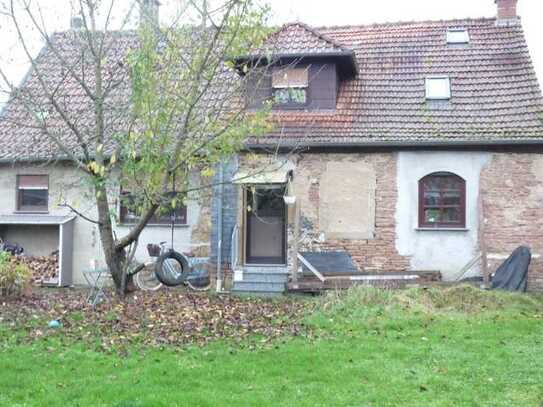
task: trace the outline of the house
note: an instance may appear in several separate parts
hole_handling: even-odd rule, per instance
[[[541,235],[543,212],[543,110],[542,97],[516,10],[517,0],[497,0],[497,18],[379,24],[366,26],[310,27],[301,23],[287,24],[270,37],[262,52],[240,58],[238,62],[246,64],[273,53],[275,66],[262,73],[253,106],[272,99],[277,130],[264,138],[247,141],[247,151],[225,169],[235,184],[223,190],[224,200],[215,200],[214,214],[221,208],[222,223],[214,217],[211,247],[215,259],[218,237],[234,239],[233,247],[223,244],[222,259],[233,257],[234,290],[244,292],[283,291],[288,280],[293,289],[310,289],[314,284],[294,271],[301,267],[297,253],[348,253],[358,272],[350,276],[350,281],[435,278],[431,271],[439,271],[442,279],[450,281],[491,272],[520,244],[531,246],[534,256],[529,276],[529,289],[543,289],[543,240]],[[276,170],[267,177],[245,177],[254,168],[275,164]],[[295,206],[284,206],[284,194],[296,200]],[[277,143],[282,147],[279,155],[269,155]]]
[[[0,115],[0,237],[4,240],[21,245],[27,255],[46,256],[58,251],[58,275],[45,281],[46,285],[62,286],[87,285],[84,270],[105,268],[104,255],[96,222],[98,217],[92,185],[82,170],[76,167],[73,162],[61,153],[50,137],[44,135],[39,125],[41,121],[47,121],[48,128],[69,146],[74,136],[58,116],[38,105],[30,108],[15,94]],[[173,240],[174,248],[201,257],[208,256],[210,223],[209,207],[201,203],[206,200],[189,193],[186,205],[178,205],[175,210],[174,232],[172,236],[170,214],[155,215],[142,233],[135,254],[139,261],[149,260],[146,244]],[[35,63],[57,90],[66,94],[62,102],[74,120],[84,121],[92,108],[77,82],[66,73],[67,67],[60,64],[55,52],[63,52],[62,58],[77,66],[79,56],[76,52],[81,45],[76,39],[75,27],[66,32],[56,33],[51,37],[57,51],[45,46],[36,59]],[[120,198],[110,202],[112,211],[117,215],[114,221],[115,236],[124,236],[138,219]],[[129,50],[137,46],[138,37],[136,31],[111,32],[113,61],[123,60]],[[43,94],[36,69],[30,69],[21,87],[23,91],[37,95]],[[127,77],[117,88],[116,104],[130,103],[129,94],[130,82]],[[108,116],[107,120],[112,132],[123,129],[123,117]],[[113,196],[121,197],[124,192],[117,186],[112,186],[117,190]],[[197,183],[198,178],[196,173],[192,182]],[[51,106],[45,100],[43,106]]]
[[[348,273],[350,281],[438,278],[451,280],[492,270],[520,244],[531,246],[534,256],[529,277],[529,289],[543,289],[542,239],[543,199],[543,101],[516,9],[517,0],[497,0],[497,18],[378,24],[366,26],[310,27],[302,23],[287,24],[272,35],[261,50],[237,58],[236,63],[250,67],[254,80],[250,103],[254,109],[271,99],[276,130],[262,138],[247,140],[245,151],[218,170],[219,184],[214,190],[211,205],[189,198],[187,208],[179,208],[175,233],[175,248],[210,256],[220,276],[232,271],[234,291],[272,293],[303,287],[313,266],[303,263],[315,252],[336,257]],[[20,242],[30,253],[41,254],[60,248],[65,275],[58,284],[83,283],[82,272],[95,259],[102,258],[96,227],[58,204],[68,200],[81,202],[79,210],[92,217],[96,210],[84,200],[88,189],[80,183],[78,170],[46,154],[51,147],[25,126],[13,126],[22,108],[11,102],[4,111],[0,127],[1,195],[0,236]],[[143,259],[145,243],[164,240],[170,229],[158,218],[142,234],[137,256]],[[118,205],[120,233],[135,218]],[[129,47],[134,35],[126,32],[118,44]],[[264,56],[270,57],[265,70],[258,64]],[[49,63],[45,49],[39,63]],[[56,38],[69,44],[67,33]],[[31,74],[26,86],[33,86]],[[62,67],[50,66],[53,73]]]

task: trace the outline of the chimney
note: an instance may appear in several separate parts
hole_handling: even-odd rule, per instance
[[[160,4],[158,0],[138,0],[140,9],[140,27],[148,25],[154,28],[158,27],[159,23],[159,8]]]
[[[517,4],[518,0],[494,0],[497,5],[497,20],[500,22],[513,22],[518,19],[517,10]]]

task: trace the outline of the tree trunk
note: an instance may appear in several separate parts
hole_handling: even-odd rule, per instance
[[[98,213],[99,229],[100,239],[104,253],[105,261],[114,282],[117,292],[120,296],[124,296],[123,281],[124,267],[123,269],[124,250],[117,250],[116,245],[115,238],[114,238],[109,205],[107,199],[107,192],[105,187],[101,186],[97,186],[95,189],[95,195]]]
[[[109,207],[106,188],[98,185],[95,189],[95,197],[97,205],[100,239],[104,253],[105,261],[114,282],[118,294],[121,298],[134,287],[130,278],[127,274],[128,268],[126,247],[138,240],[142,230],[149,220],[154,214],[158,205],[152,205],[137,225],[135,225],[129,233],[120,240],[116,240],[114,236]]]

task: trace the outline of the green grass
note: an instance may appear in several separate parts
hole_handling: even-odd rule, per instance
[[[123,356],[84,349],[81,344],[61,345],[57,338],[42,339],[25,344],[15,332],[2,331],[0,346],[0,405],[112,405],[116,406],[181,405],[338,406],[386,406],[390,405],[413,406],[427,405],[436,406],[542,406],[543,397],[543,299],[539,297],[483,292],[467,287],[389,292],[372,289],[356,289],[344,295],[332,295],[317,300],[306,322],[313,328],[309,337],[288,338],[269,344],[247,342],[240,346],[224,341],[198,347],[133,350]]]

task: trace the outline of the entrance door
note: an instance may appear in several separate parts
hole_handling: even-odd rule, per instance
[[[259,185],[246,188],[246,200],[245,204],[246,216],[246,262],[250,264],[286,264],[286,249],[285,245],[286,239],[286,215],[285,204],[283,198],[285,190],[284,185],[277,184],[275,185]]]

